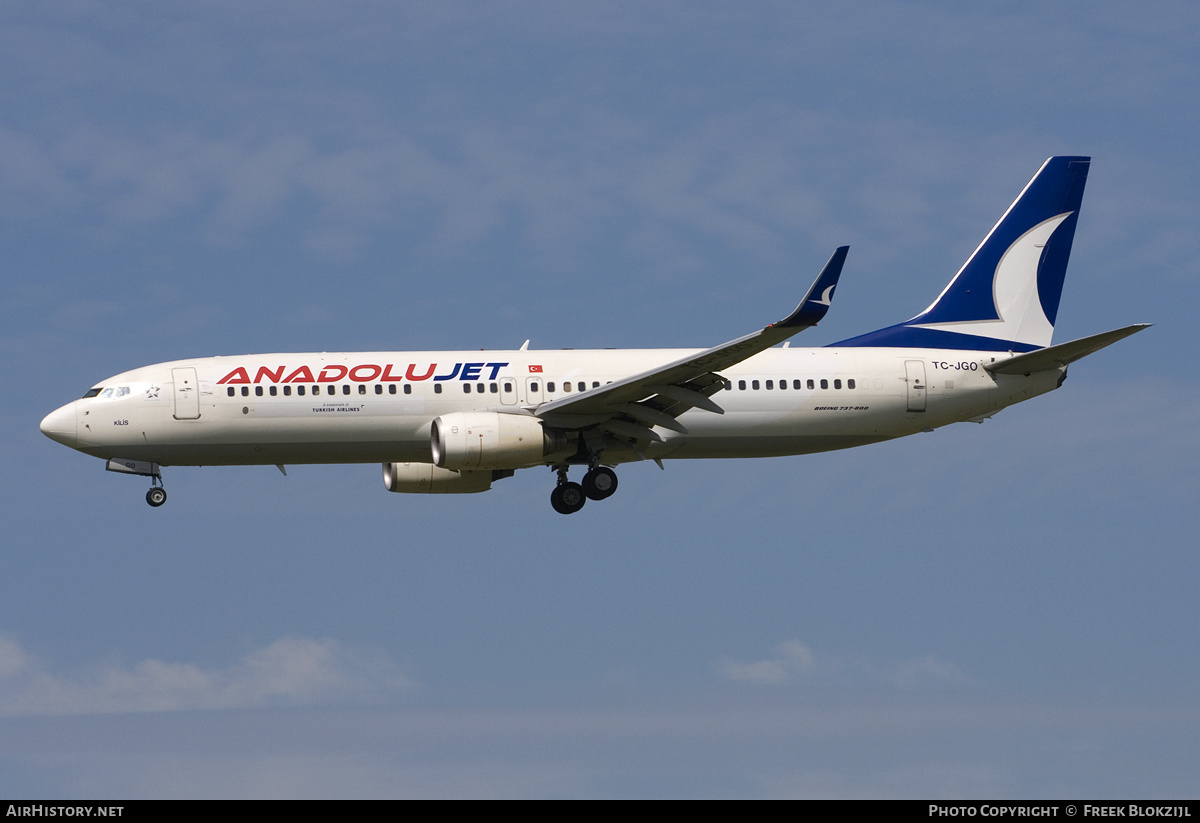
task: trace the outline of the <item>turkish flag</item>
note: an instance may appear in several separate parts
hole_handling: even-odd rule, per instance
[[[528,369],[530,373],[542,373],[543,369],[542,365],[529,365]]]

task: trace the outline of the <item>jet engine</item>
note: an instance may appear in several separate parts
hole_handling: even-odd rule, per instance
[[[487,412],[467,412],[444,415],[432,421],[431,436],[432,457],[437,467],[456,470],[513,469],[545,464],[551,455],[568,452],[570,446],[563,432],[545,428],[539,419],[530,416]]]
[[[425,463],[383,463],[383,477],[385,486],[390,492],[412,493],[457,494],[476,493],[489,490],[494,479],[513,474],[497,471],[453,471]]]

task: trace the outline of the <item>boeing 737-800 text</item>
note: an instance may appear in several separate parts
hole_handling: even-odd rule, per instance
[[[550,499],[557,512],[571,513],[616,491],[618,464],[643,459],[779,457],[846,448],[926,431],[957,421],[981,421],[1005,407],[1060,387],[1070,363],[1146,327],[1140,324],[1053,346],[1051,340],[1090,159],[1062,155],[1048,159],[935,301],[909,321],[821,348],[803,349],[777,345],[821,320],[828,309],[845,260],[847,247],[837,249],[796,309],[784,319],[738,339],[706,350],[613,350],[402,352],[279,354],[191,359],[146,366],[107,379],[42,420],[41,431],[60,443],[107,461],[108,470],[151,477],[147,500],[154,507],[165,502],[160,466],[277,464],[382,462],[385,487],[392,492],[473,494],[524,467],[551,466],[558,478]],[[580,484],[567,479],[571,466],[587,467]]]

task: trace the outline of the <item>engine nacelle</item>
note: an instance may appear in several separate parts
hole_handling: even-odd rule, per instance
[[[548,455],[568,449],[564,433],[547,430],[539,419],[525,415],[502,414],[491,412],[467,412],[444,415],[431,422],[431,449],[434,462],[440,468],[466,470],[523,468],[544,464]]]
[[[477,493],[489,490],[495,476],[499,474],[503,476],[504,472],[482,471],[454,471],[442,468],[426,463],[383,463],[383,476],[385,487],[392,492],[410,493],[455,494]]]

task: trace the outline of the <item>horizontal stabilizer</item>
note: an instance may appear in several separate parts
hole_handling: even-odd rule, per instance
[[[985,364],[984,368],[993,373],[1029,375],[1038,372],[1063,367],[1148,327],[1152,324],[1136,324],[1131,326],[1098,334],[1027,353],[1019,354],[1007,359],[990,364]]]

